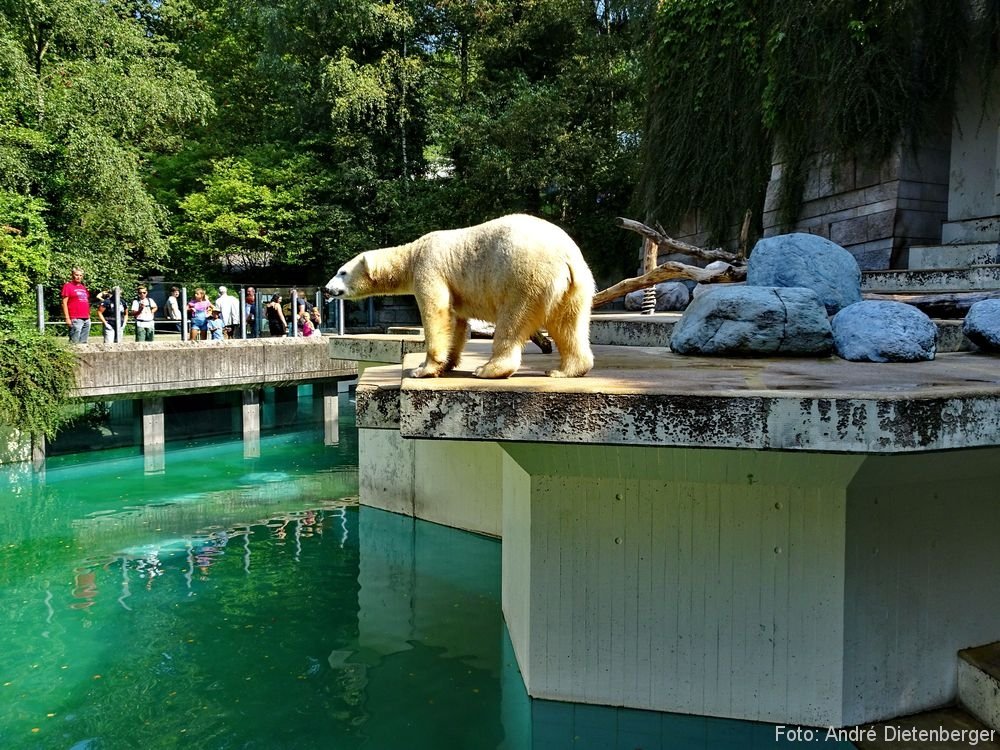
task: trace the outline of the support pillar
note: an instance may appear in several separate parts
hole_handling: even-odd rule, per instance
[[[147,474],[163,473],[165,466],[165,454],[164,406],[162,397],[142,399],[142,414],[141,418],[142,432],[142,444],[144,460],[144,469]]]
[[[339,443],[339,390],[336,382],[322,383],[323,405],[324,445],[331,446]]]
[[[242,432],[244,451],[244,458],[256,458],[260,456],[260,433],[261,417],[260,410],[261,392],[258,388],[242,391]]]
[[[1000,571],[995,552],[1000,523],[995,504],[995,467],[1000,448],[886,456],[735,450],[517,444],[504,444],[503,609],[522,674],[532,697],[741,719],[818,726],[852,726],[951,703],[956,695],[956,652],[966,644],[991,642],[1000,637],[1000,599],[983,594],[983,581],[993,581]]]

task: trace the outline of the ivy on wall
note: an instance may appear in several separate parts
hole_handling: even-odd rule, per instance
[[[17,428],[27,434],[43,434],[51,439],[57,431],[74,377],[73,355],[63,342],[31,332],[0,332],[0,423]]]
[[[644,213],[674,227],[692,210],[697,208],[713,242],[723,242],[748,208],[760,223],[772,156],[777,145],[783,162],[781,207],[786,225],[795,219],[810,158],[820,150],[841,157],[855,156],[875,163],[885,158],[904,135],[919,138],[948,123],[953,87],[972,40],[965,3],[918,0],[662,0],[655,16],[649,63],[650,82],[642,176],[639,196]]]

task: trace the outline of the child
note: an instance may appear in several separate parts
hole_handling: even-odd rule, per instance
[[[211,340],[223,340],[224,336],[223,335],[224,326],[223,321],[220,316],[220,311],[217,309],[213,309],[210,318],[207,322],[207,327],[209,334]]]
[[[304,310],[299,313],[298,320],[300,335],[304,337],[308,337],[313,335],[314,331],[310,318],[307,312]]]

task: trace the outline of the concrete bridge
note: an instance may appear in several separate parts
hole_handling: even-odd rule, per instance
[[[141,404],[142,446],[148,472],[163,469],[165,436],[164,425],[164,397],[206,392],[237,391],[242,392],[242,428],[245,455],[259,455],[261,388],[311,384],[322,388],[325,443],[332,444],[338,441],[338,382],[355,378],[358,370],[356,362],[330,358],[330,338],[264,338],[210,342],[159,341],[151,343],[88,344],[74,347],[77,360],[72,398],[88,401],[138,400]]]

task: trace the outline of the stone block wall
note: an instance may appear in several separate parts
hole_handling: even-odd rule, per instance
[[[806,232],[821,235],[846,248],[854,254],[863,270],[906,268],[909,248],[916,245],[933,245],[941,242],[941,227],[947,218],[950,145],[946,137],[923,142],[919,147],[903,142],[883,164],[871,165],[858,158],[836,160],[828,155],[818,155],[808,173],[797,220],[790,226],[780,225],[779,193],[784,165],[779,154],[775,156],[763,210],[763,235],[767,237],[789,232]],[[699,212],[694,210],[676,229],[675,238],[695,245],[708,245],[708,234]],[[740,227],[734,224],[723,247],[735,250]],[[673,258],[662,256],[660,262]]]

